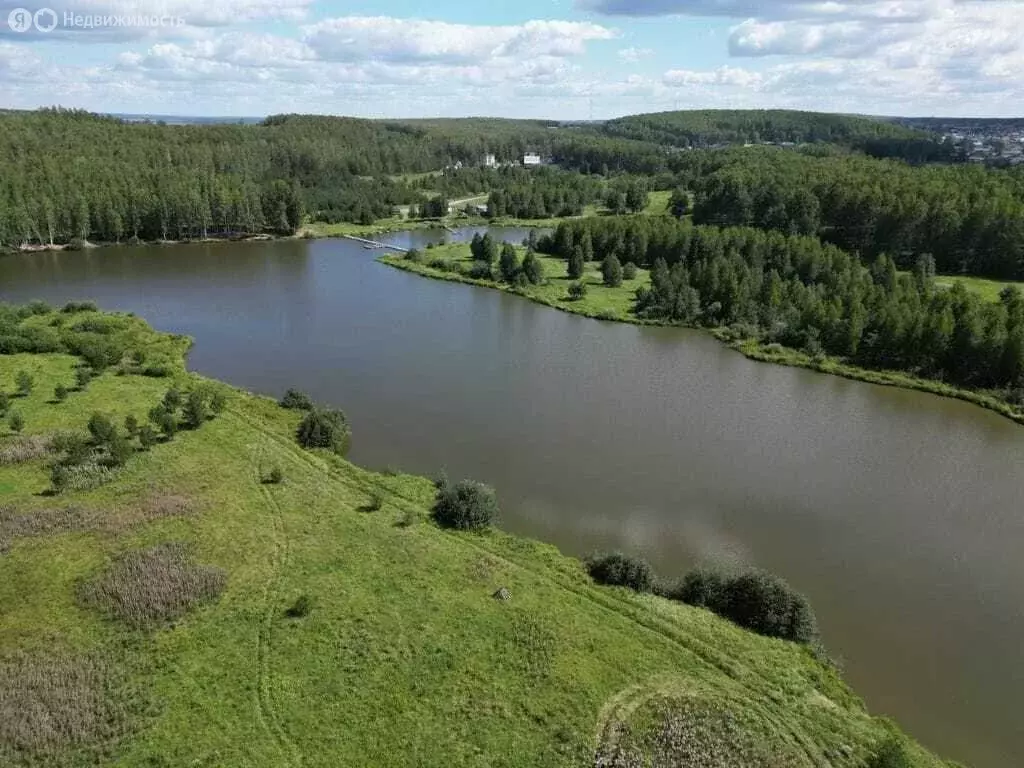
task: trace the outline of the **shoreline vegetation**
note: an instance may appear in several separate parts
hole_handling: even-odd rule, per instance
[[[290,390],[279,403],[186,371],[187,339],[156,332],[140,319],[79,303],[57,310],[37,303],[0,313],[6,339],[20,339],[21,351],[0,355],[0,385],[20,421],[0,430],[0,570],[0,681],[6,692],[0,759],[7,766],[190,763],[245,765],[272,760],[328,767],[351,755],[391,765],[476,764],[483,755],[502,755],[509,767],[641,765],[665,727],[680,731],[682,740],[746,766],[939,768],[946,765],[884,717],[872,716],[833,666],[810,646],[773,636],[811,637],[811,616],[782,582],[754,574],[727,581],[711,573],[691,573],[666,600],[643,562],[615,555],[585,563],[541,542],[504,533],[491,525],[500,500],[484,485],[362,469],[341,457],[350,436],[347,419]],[[780,596],[807,614],[794,626],[766,624],[746,608]],[[49,727],[41,730],[31,713],[47,710]],[[744,607],[735,622],[714,615]]]
[[[600,320],[650,326],[687,328],[707,332],[726,345],[753,360],[802,368],[873,384],[914,390],[965,401],[995,412],[1024,426],[1024,408],[1018,408],[991,394],[897,371],[864,368],[827,355],[813,356],[802,351],[738,335],[728,327],[718,328],[640,317],[634,311],[636,289],[650,286],[650,272],[645,269],[637,269],[635,278],[623,281],[620,287],[605,286],[599,265],[589,264],[580,282],[586,284],[586,293],[580,298],[570,298],[569,288],[573,281],[568,278],[566,261],[539,252],[536,256],[543,266],[546,282],[542,285],[518,285],[471,276],[469,272],[474,261],[468,244],[459,243],[436,246],[422,252],[423,262],[417,262],[400,255],[381,255],[377,260],[383,264],[430,278],[501,290],[556,309]],[[521,255],[525,250],[516,248]]]

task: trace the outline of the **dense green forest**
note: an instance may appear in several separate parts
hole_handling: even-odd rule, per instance
[[[953,160],[954,150],[937,135],[879,120],[853,116],[784,110],[695,110],[636,115],[608,122],[602,128],[607,135],[678,147],[705,147],[724,144],[763,143],[831,143],[859,149],[872,154],[922,161]]]
[[[98,241],[193,239],[262,233],[293,234],[304,220],[369,223],[392,216],[401,205],[428,216],[444,215],[447,199],[488,194],[488,214],[532,219],[576,215],[598,201],[614,212],[637,211],[647,189],[680,189],[673,211],[692,215],[697,223],[753,226],[793,234],[816,235],[870,261],[884,252],[908,270],[921,254],[932,254],[939,272],[1024,279],[1024,170],[991,170],[970,165],[873,159],[860,152],[881,141],[897,155],[920,141],[933,142],[932,135],[877,120],[785,111],[697,112],[642,115],[601,124],[565,125],[549,122],[480,119],[393,121],[287,115],[270,117],[258,125],[129,123],[76,111],[44,110],[0,114],[0,246]],[[558,169],[481,168],[484,154],[494,154],[500,163],[512,163],[526,150],[552,158]],[[677,145],[748,141],[813,141],[801,149],[762,146],[680,150]]]
[[[894,369],[970,387],[997,389],[1011,402],[1024,402],[1024,297],[1017,288],[1007,287],[997,303],[985,302],[958,283],[946,291],[935,286],[935,259],[927,255],[919,256],[911,273],[900,273],[891,257],[882,254],[868,266],[842,249],[814,238],[742,227],[697,226],[665,217],[603,217],[561,223],[554,233],[539,240],[538,250],[567,259],[589,258],[601,262],[633,262],[651,269],[651,288],[637,292],[637,313],[647,318],[711,326],[734,326],[745,335],[807,351],[840,356],[864,367]]]
[[[681,171],[681,182],[695,193],[695,222],[754,226],[796,234],[817,234],[843,248],[870,258],[889,252],[903,269],[912,266],[918,254],[933,254],[939,272],[972,274],[1005,279],[1024,279],[1024,169],[992,170],[972,165],[932,165],[916,168],[900,162],[875,160],[861,156],[818,156],[763,146],[687,154],[688,169]]]

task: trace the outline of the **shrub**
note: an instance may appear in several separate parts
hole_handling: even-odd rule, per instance
[[[157,443],[157,435],[155,431],[151,426],[147,424],[140,427],[137,434],[141,449],[148,451],[150,449]]]
[[[0,417],[6,414],[9,408],[10,404],[10,399],[8,394],[4,392],[0,392]]]
[[[431,268],[441,271],[449,272],[452,271],[452,262],[449,260],[442,257],[436,257],[431,259],[428,265]]]
[[[616,586],[624,586],[639,592],[651,592],[654,585],[654,577],[650,565],[643,559],[629,556],[619,553],[592,556],[586,562],[587,569],[591,576],[597,583]]]
[[[587,295],[588,291],[587,285],[582,280],[569,285],[568,290],[568,297],[572,300],[577,301],[582,299]]]
[[[280,407],[287,409],[295,410],[312,411],[314,408],[314,404],[310,398],[305,394],[295,389],[288,389],[279,402]]]
[[[894,734],[887,737],[868,760],[867,768],[913,768],[913,763],[907,752],[904,738]]]
[[[621,286],[623,279],[623,268],[618,258],[613,253],[604,259],[601,267],[604,284],[610,287],[616,287]]]
[[[308,616],[312,609],[312,599],[306,594],[301,594],[285,612],[289,618],[302,618]]]
[[[340,454],[344,453],[347,449],[350,438],[350,429],[345,416],[343,412],[334,410],[321,410],[313,409],[302,419],[297,431],[297,441],[305,448],[325,448]]]
[[[514,246],[509,243],[504,243],[501,248],[499,263],[499,270],[502,282],[512,283],[519,271],[519,260]]]
[[[129,438],[135,438],[139,431],[139,425],[137,417],[132,414],[125,417],[124,424],[125,431]]]
[[[384,502],[383,497],[377,493],[371,495],[367,504],[362,507],[362,511],[369,512],[375,512],[382,509]]]
[[[82,366],[76,369],[76,385],[81,390],[85,389],[94,377],[94,372],[89,366]]]
[[[16,386],[18,394],[22,396],[26,396],[30,394],[34,387],[34,379],[27,371],[21,370],[16,374]]]
[[[727,579],[721,572],[713,569],[700,568],[687,573],[678,584],[668,590],[666,597],[698,607],[708,608],[714,610],[716,606],[722,605],[724,590]]]
[[[466,530],[478,530],[487,528],[494,521],[498,510],[496,498],[493,489],[483,484],[467,480],[454,484],[446,483],[438,489],[433,514],[436,521],[444,527]]]
[[[24,419],[20,413],[15,411],[10,414],[8,425],[11,431],[15,433],[20,433],[24,428],[25,424]]]
[[[61,311],[64,313],[69,314],[91,311],[97,311],[97,306],[93,301],[73,302],[73,301],[65,304]]]
[[[173,413],[182,405],[182,396],[179,390],[175,388],[170,388],[165,394],[162,402],[164,407],[168,412]]]
[[[634,280],[637,276],[637,266],[632,262],[628,262],[622,266],[622,276],[624,280]]]
[[[473,262],[468,273],[469,277],[482,280],[493,280],[493,274],[492,265],[488,262],[478,260]]]
[[[269,472],[264,482],[267,484],[272,484],[277,485],[282,483],[284,478],[283,470],[279,466],[275,466]]]
[[[126,465],[134,453],[134,450],[128,438],[116,432],[116,429],[111,438],[106,445],[107,454],[102,463],[111,467],[120,467]]]
[[[218,596],[226,586],[226,574],[222,569],[193,563],[184,544],[178,543],[165,543],[141,550],[129,552],[117,558],[105,572],[96,579],[79,588],[79,599],[88,607],[98,609],[137,628],[148,628],[178,619],[195,607]]]
[[[167,409],[165,405],[161,404],[150,409],[148,416],[149,419],[166,437],[171,438],[176,434],[178,427],[177,419],[174,414]]]
[[[404,259],[413,263],[418,264],[422,263],[423,259],[423,255],[421,251],[415,247],[405,252]]]
[[[781,578],[760,570],[751,570],[731,576],[705,570],[698,570],[688,574],[669,596],[692,605],[707,608],[742,627],[766,636],[780,638],[806,644],[812,642],[817,636],[816,620],[808,601]]]
[[[105,445],[109,443],[116,434],[116,428],[111,419],[104,414],[97,412],[92,415],[87,426],[88,430],[95,445]]]
[[[219,415],[224,412],[227,406],[227,397],[221,392],[215,392],[210,400],[210,409],[214,415]]]
[[[183,407],[183,422],[188,429],[198,429],[206,420],[208,415],[207,408],[207,400],[203,393],[198,390],[193,390],[188,394]]]

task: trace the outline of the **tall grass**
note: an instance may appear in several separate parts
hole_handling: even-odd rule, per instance
[[[129,723],[127,709],[117,695],[119,677],[117,669],[105,659],[96,655],[32,654],[23,652],[0,660],[0,765],[66,765],[71,751],[107,746],[125,732]],[[101,764],[94,758],[90,764]]]
[[[176,620],[198,605],[216,598],[226,586],[226,574],[222,569],[212,566],[193,564],[185,545],[180,543],[165,543],[150,548],[128,552],[115,560],[108,569],[97,578],[80,586],[79,597],[83,604],[140,629],[150,628]]]

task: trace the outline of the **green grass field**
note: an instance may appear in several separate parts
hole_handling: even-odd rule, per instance
[[[49,456],[0,465],[0,765],[17,766],[594,766],[596,751],[657,752],[659,728],[681,729],[713,752],[742,749],[742,762],[694,762],[680,752],[674,765],[861,766],[892,728],[869,714],[836,674],[803,647],[747,633],[703,610],[592,583],[580,563],[545,545],[500,533],[468,534],[443,531],[429,519],[433,484],[424,478],[372,473],[331,454],[300,450],[293,437],[299,416],[271,402],[224,386],[228,408],[215,419],[133,456],[111,483],[90,491],[49,495]],[[76,358],[61,354],[0,356],[0,389],[12,392],[17,371],[30,370],[36,384],[31,394],[11,401],[25,419],[24,435],[0,434],[0,452],[60,429],[82,429],[93,412],[144,417],[171,384],[186,391],[202,381],[182,368],[183,342],[141,331],[136,323],[132,347],[153,354],[177,350],[179,366],[165,379],[108,371],[60,403],[51,401],[55,385],[73,383]],[[105,583],[120,583],[128,609],[193,588],[197,574],[213,575],[222,593],[178,607],[173,619],[152,626],[131,624],[102,609]],[[913,766],[940,766],[938,760],[909,743]],[[286,612],[302,594],[310,599],[308,615],[292,618]],[[284,472],[279,486],[261,482],[275,466]],[[507,603],[491,597],[502,586],[513,595]],[[160,562],[166,552],[184,553],[181,562]],[[593,305],[619,310],[618,298]],[[25,322],[48,324],[46,315]]]
[[[995,302],[999,301],[1001,290],[1010,285],[1015,285],[1024,290],[1024,282],[999,281],[973,277],[961,276],[949,276],[943,275],[936,277],[936,285],[941,287],[948,288],[955,282],[962,282],[967,289],[978,294],[987,301]]]

